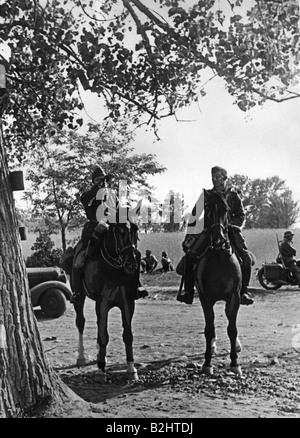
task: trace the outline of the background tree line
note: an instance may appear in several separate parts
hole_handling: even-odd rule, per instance
[[[174,232],[184,230],[189,212],[189,206],[185,205],[183,195],[172,190],[167,193],[163,203],[151,195],[151,187],[147,184],[146,177],[149,173],[158,173],[165,170],[155,160],[154,156],[135,155],[131,156],[124,138],[119,147],[114,148],[115,140],[111,131],[104,142],[99,140],[98,133],[99,126],[90,125],[88,133],[83,137],[76,134],[71,134],[68,139],[56,139],[51,148],[44,149],[44,154],[33,154],[33,158],[28,161],[29,168],[27,176],[30,183],[30,189],[23,197],[30,202],[31,208],[19,213],[20,220],[24,223],[24,219],[28,221],[28,226],[38,220],[38,228],[61,234],[61,247],[64,252],[68,244],[67,232],[81,227],[85,220],[85,214],[79,198],[81,193],[90,186],[92,163],[101,162],[105,166],[107,173],[114,175],[115,186],[110,188],[117,190],[117,185],[119,178],[128,180],[128,201],[137,202],[140,195],[144,196],[142,207],[146,209],[146,217],[139,221],[140,232]],[[245,229],[256,228],[288,228],[295,224],[299,217],[300,209],[297,202],[293,200],[292,191],[286,186],[285,181],[278,176],[251,179],[244,175],[235,174],[229,177],[228,184],[238,191],[242,199],[246,212]],[[57,143],[64,144],[64,149],[57,149]],[[94,138],[90,134],[96,130],[97,134]],[[134,165],[137,172],[131,173]]]
[[[294,201],[292,191],[286,185],[285,181],[278,176],[269,177],[265,179],[259,178],[251,179],[244,175],[236,174],[229,178],[229,185],[231,185],[239,191],[246,211],[245,229],[256,228],[288,228],[295,224],[299,218],[300,209],[298,203]]]

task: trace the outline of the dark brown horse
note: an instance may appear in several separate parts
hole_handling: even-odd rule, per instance
[[[123,331],[123,340],[125,347],[128,379],[138,379],[137,371],[134,365],[133,347],[132,319],[134,314],[137,284],[137,269],[138,265],[136,245],[137,241],[137,226],[127,221],[127,223],[119,223],[111,224],[108,232],[105,236],[101,245],[96,252],[85,264],[83,282],[85,295],[95,301],[97,320],[97,342],[98,352],[97,356],[98,372],[98,380],[106,381],[105,367],[106,363],[106,348],[109,341],[109,337],[107,328],[109,311],[114,307],[118,307],[121,312]],[[77,365],[84,365],[86,360],[84,354],[83,335],[85,323],[84,310],[85,296],[82,303],[74,304],[76,315],[76,324],[79,333],[78,354]]]
[[[225,200],[216,193],[209,194],[205,191],[206,207],[205,214],[206,216],[205,221],[208,231],[210,239],[210,246],[195,268],[195,273],[196,285],[203,310],[205,321],[205,334],[206,342],[205,361],[202,370],[210,375],[213,371],[211,363],[212,356],[216,348],[216,339],[214,321],[214,306],[217,301],[225,301],[225,311],[228,321],[227,331],[230,341],[231,348],[230,351],[230,369],[236,374],[241,375],[241,369],[238,363],[238,357],[237,353],[242,349],[237,336],[237,316],[240,304],[240,294],[242,283],[242,274],[240,264],[230,244],[227,213],[228,207]]]

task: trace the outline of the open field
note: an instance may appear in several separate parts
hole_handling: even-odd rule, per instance
[[[261,267],[262,263],[274,261],[278,253],[276,233],[281,240],[284,230],[282,229],[250,229],[243,232],[249,249],[255,254],[256,259],[256,263],[253,270],[252,281],[252,285],[256,285],[255,270]],[[140,240],[138,245],[139,249],[144,256],[146,249],[150,249],[160,262],[161,252],[166,250],[174,265],[176,266],[183,254],[181,245],[184,238],[185,233],[180,232],[176,233],[158,233],[140,234]],[[26,241],[22,241],[23,252],[25,259],[30,255],[32,246],[37,236],[33,233],[29,233]],[[300,256],[300,229],[295,229],[294,246]],[[55,247],[61,247],[60,239],[60,235],[53,235],[52,239],[55,243]],[[69,233],[68,240],[78,239],[81,231]]]

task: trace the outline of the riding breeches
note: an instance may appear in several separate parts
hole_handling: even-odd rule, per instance
[[[252,259],[248,249],[244,238],[240,230],[235,228],[236,229],[230,231],[229,236],[231,242],[238,255],[242,261],[241,265],[242,273],[242,277],[243,287],[247,287],[249,285],[251,277]]]

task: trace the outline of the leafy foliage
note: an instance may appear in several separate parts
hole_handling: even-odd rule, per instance
[[[106,174],[110,174],[112,178],[111,189],[118,190],[119,183],[123,180],[127,186],[129,204],[139,188],[150,188],[146,178],[150,174],[162,173],[165,169],[156,162],[155,155],[149,154],[134,154],[132,149],[128,145],[132,138],[132,134],[128,133],[127,127],[125,123],[101,126],[90,124],[88,133],[81,135],[75,132],[71,132],[52,138],[52,142],[46,145],[37,153],[33,151],[30,156],[27,178],[31,183],[30,191],[26,192],[25,198],[32,203],[34,215],[39,218],[43,217],[50,230],[60,230],[62,239],[62,248],[66,250],[66,231],[78,228],[86,218],[80,199],[81,194],[91,187],[91,174],[96,165],[101,165]]]
[[[229,93],[234,96],[240,109],[246,111],[269,98],[277,102],[300,97],[292,88],[299,74],[299,4],[293,0],[214,1],[152,0],[145,2],[138,0],[108,0],[104,2],[93,0],[17,0],[10,2],[0,0],[1,25],[0,40],[5,42],[11,47],[12,55],[7,77],[9,98],[6,109],[8,128],[6,135],[6,145],[20,160],[32,137],[53,135],[66,125],[71,129],[81,125],[83,121],[75,114],[83,107],[78,90],[79,84],[102,97],[107,106],[109,117],[116,121],[123,114],[127,114],[132,124],[145,123],[154,126],[159,118],[176,114],[176,109],[200,98],[205,92],[203,73],[223,78]]]
[[[229,178],[229,185],[241,192],[241,196],[247,213],[246,215],[245,228],[288,228],[297,222],[300,213],[300,209],[297,202],[293,201],[292,191],[286,186],[285,181],[276,176],[264,179],[257,178],[252,180],[246,176],[237,174]]]
[[[26,267],[47,267],[60,266],[60,259],[62,255],[62,250],[60,249],[53,248],[55,244],[51,239],[51,231],[43,229],[38,229],[39,236],[37,236],[36,241],[33,245],[31,249],[33,252],[26,260]]]

